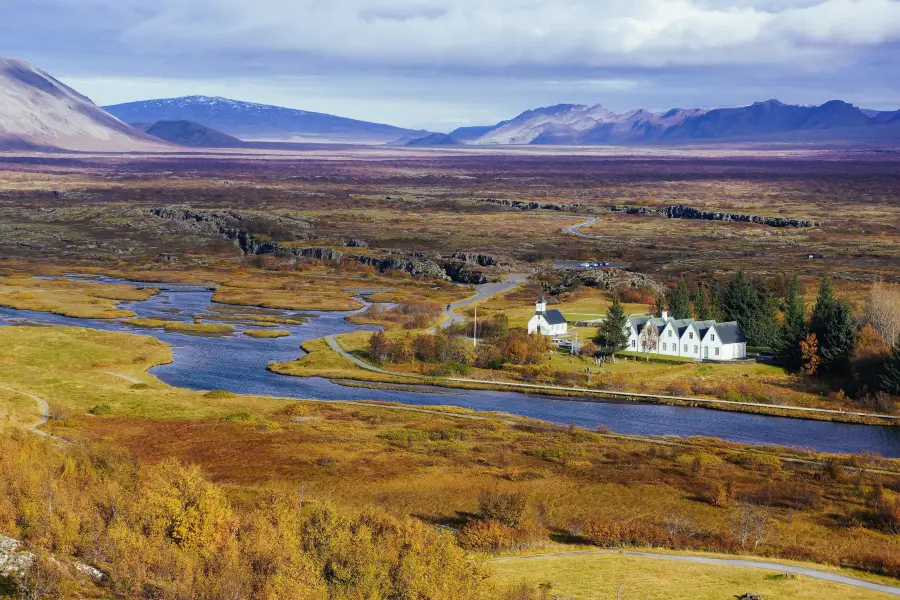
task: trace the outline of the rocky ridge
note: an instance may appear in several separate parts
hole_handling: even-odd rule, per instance
[[[782,217],[769,217],[709,211],[703,211],[693,207],[681,205],[662,207],[640,207],[618,206],[611,208],[615,212],[622,212],[633,215],[640,215],[663,216],[674,219],[688,219],[722,221],[750,222],[775,227],[786,227],[803,228],[814,227],[819,225],[812,221],[786,218]]]

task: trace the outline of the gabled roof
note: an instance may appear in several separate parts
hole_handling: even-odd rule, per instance
[[[725,344],[743,343],[747,343],[748,339],[743,334],[737,322],[729,322],[725,323],[719,323],[714,325],[715,332],[719,334],[721,342]]]
[[[543,316],[550,325],[557,325],[566,324],[567,321],[560,311],[553,309],[545,312]]]

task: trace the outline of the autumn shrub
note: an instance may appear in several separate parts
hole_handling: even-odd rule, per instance
[[[514,529],[492,519],[479,519],[471,521],[461,528],[458,535],[459,544],[466,549],[479,552],[494,553],[512,548],[514,540]]]
[[[706,452],[685,452],[677,456],[676,463],[685,467],[689,467],[696,472],[701,472],[708,469],[720,466],[724,461],[718,455]]]
[[[526,451],[526,454],[546,461],[564,464],[574,459],[585,456],[585,450],[579,446],[567,443],[560,443],[546,446]]]
[[[478,512],[482,519],[496,521],[508,527],[513,528],[518,527],[525,517],[527,498],[524,494],[516,492],[489,491],[485,489],[479,497],[479,503]]]

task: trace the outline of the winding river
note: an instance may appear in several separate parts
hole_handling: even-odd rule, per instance
[[[900,428],[856,425],[728,412],[706,409],[623,402],[580,402],[524,393],[435,389],[433,394],[419,388],[382,390],[346,387],[324,379],[281,376],[267,371],[267,363],[295,360],[302,352],[298,346],[302,341],[369,328],[345,322],[346,313],[318,312],[303,325],[279,327],[291,332],[292,336],[275,339],[257,339],[242,335],[222,337],[205,337],[134,328],[117,321],[76,319],[46,313],[0,308],[0,326],[26,322],[83,327],[153,336],[173,346],[174,362],[151,369],[150,373],[169,385],[201,390],[222,389],[236,393],[319,400],[368,400],[397,402],[410,405],[439,405],[458,406],[484,411],[500,411],[561,424],[571,423],[587,428],[603,425],[618,433],[640,435],[709,436],[742,443],[796,446],[837,453],[875,452],[887,457],[900,457]],[[163,292],[147,301],[121,305],[143,317],[189,319],[189,315],[200,315],[205,322],[217,322],[222,306],[211,302],[211,291],[185,288]],[[290,316],[292,311],[264,311],[270,314]],[[235,311],[248,313],[254,310],[239,308]],[[116,280],[104,279],[108,283],[125,283]],[[251,327],[237,324],[238,331]]]

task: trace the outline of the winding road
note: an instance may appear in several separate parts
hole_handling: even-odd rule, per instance
[[[730,566],[761,569],[804,576],[814,579],[849,585],[855,587],[881,592],[895,596],[900,596],[900,587],[884,585],[845,576],[834,573],[806,568],[784,563],[770,562],[760,562],[752,560],[738,559],[725,559],[691,555],[669,554],[634,551],[602,550],[587,550],[525,556],[518,556],[494,558],[489,562],[507,562],[528,559],[610,554],[615,554],[652,559],[697,563],[711,565]]]
[[[464,322],[465,317],[453,311],[457,309],[483,301],[516,288],[527,280],[528,274],[515,273],[507,276],[503,282],[488,283],[475,286],[476,294],[469,298],[450,304],[448,309],[445,309],[442,318],[441,327],[446,328],[453,324]]]

